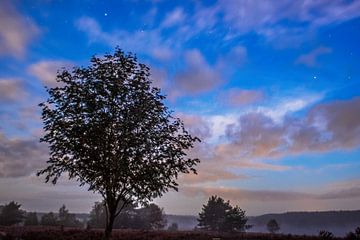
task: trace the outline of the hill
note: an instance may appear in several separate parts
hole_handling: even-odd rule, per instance
[[[333,232],[336,236],[342,236],[360,226],[360,210],[355,211],[335,211],[313,212],[289,212],[278,214],[267,214],[259,216],[253,217],[249,217],[249,224],[253,225],[251,231],[258,232],[266,232],[266,226],[267,222],[271,219],[275,219],[280,225],[282,233],[302,234],[311,235],[317,235],[320,230],[325,230]]]

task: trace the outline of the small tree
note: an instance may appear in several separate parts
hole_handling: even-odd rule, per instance
[[[81,225],[81,222],[76,219],[76,215],[74,214],[69,213],[69,210],[67,210],[65,205],[62,205],[62,206],[59,210],[58,218],[57,222],[59,226],[60,225],[67,227],[77,227]]]
[[[360,227],[357,227],[355,230],[355,232],[352,232],[352,231],[346,234],[346,235],[345,239],[348,240],[360,240]]]
[[[168,231],[177,231],[178,229],[178,224],[177,223],[173,223],[168,227]]]
[[[41,222],[40,220],[41,225],[46,226],[56,226],[57,224],[57,219],[53,212],[48,212],[50,213],[44,214],[41,218]]]
[[[223,226],[223,230],[226,231],[238,231],[242,232],[246,230],[249,227],[246,224],[248,220],[246,216],[245,211],[241,209],[237,206],[235,206],[228,210],[225,214],[225,220]]]
[[[36,212],[31,212],[27,214],[26,217],[24,224],[26,226],[34,226],[39,225],[39,223]]]
[[[95,202],[95,203],[90,213],[88,224],[90,227],[95,228],[105,228],[106,222],[106,212],[104,206],[104,204],[100,202]]]
[[[220,197],[215,196],[211,196],[209,199],[207,204],[203,206],[202,211],[199,213],[198,226],[205,230],[220,231],[244,231],[246,227],[247,220],[246,216],[245,211],[241,210],[238,206],[232,207],[229,201],[226,201]]]
[[[163,209],[162,209],[157,205],[153,203],[146,205],[145,207],[138,210],[138,214],[142,220],[143,224],[142,229],[151,230],[159,230],[164,228],[166,224],[166,218],[165,220]]]
[[[24,211],[20,209],[21,205],[16,202],[12,201],[11,202],[3,206],[2,210],[0,214],[0,225],[9,226],[22,222],[25,217],[24,215],[25,213]]]
[[[333,233],[330,232],[325,230],[321,230],[319,233],[319,238],[322,240],[330,240],[334,239],[334,237]]]
[[[75,68],[72,72],[64,70],[57,75],[56,79],[62,86],[48,89],[49,99],[41,104],[45,134],[41,141],[49,144],[50,150],[50,157],[46,168],[38,172],[38,175],[46,174],[46,182],[51,181],[54,185],[63,172],[67,172],[70,179],[75,179],[83,185],[87,184],[90,190],[101,194],[105,201],[107,215],[105,233],[106,240],[110,237],[115,219],[126,205],[132,202],[147,202],[171,189],[177,190],[178,185],[176,181],[179,173],[196,173],[194,168],[199,160],[186,157],[186,151],[192,148],[194,143],[200,139],[190,135],[185,129],[182,120],[173,117],[171,112],[163,103],[165,96],[160,93],[160,89],[151,86],[149,68],[145,65],[137,62],[136,57],[131,54],[125,54],[119,49],[112,55],[108,54],[102,58],[96,57],[91,58],[91,66]],[[118,207],[121,202],[122,206]]]
[[[268,221],[267,226],[267,230],[271,233],[273,234],[279,231],[280,230],[280,226],[279,225],[275,219],[272,219]]]

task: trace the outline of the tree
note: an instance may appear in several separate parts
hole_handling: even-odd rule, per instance
[[[246,227],[247,219],[245,212],[237,206],[233,207],[231,206],[229,201],[226,202],[223,198],[215,196],[210,197],[206,205],[203,205],[202,211],[199,213],[198,226],[205,230],[220,231],[244,231]]]
[[[46,181],[55,184],[62,173],[67,172],[70,179],[75,179],[82,185],[88,184],[90,191],[100,193],[105,201],[107,215],[105,233],[105,238],[110,238],[115,218],[119,215],[123,207],[132,202],[147,202],[171,189],[177,190],[178,185],[176,181],[179,173],[196,173],[195,167],[199,160],[185,157],[187,152],[199,139],[190,135],[186,130],[182,121],[172,116],[172,112],[164,105],[165,96],[160,93],[160,89],[151,86],[149,69],[146,65],[139,63],[133,53],[126,54],[117,48],[113,55],[108,54],[101,58],[93,56],[89,68],[78,67],[70,71],[63,69],[55,78],[62,86],[47,89],[49,96],[48,100],[40,104],[42,108],[42,117],[45,134],[39,141],[49,143],[50,157],[46,168],[37,173],[46,175]],[[117,208],[121,200],[122,206]]]
[[[178,229],[178,224],[177,223],[173,223],[168,227],[168,231],[177,231]]]
[[[48,212],[50,213],[44,214],[41,218],[41,222],[40,220],[41,225],[48,226],[56,226],[57,224],[57,219],[53,212]]]
[[[355,230],[355,232],[352,232],[352,231],[346,234],[346,235],[345,239],[348,240],[360,240],[360,227],[357,227]]]
[[[61,205],[63,206],[59,209],[58,220],[57,219],[58,225],[61,225],[67,227],[76,227],[81,226],[81,222],[76,219],[76,215],[74,214],[69,213],[69,210],[67,210],[65,205]]]
[[[88,225],[93,228],[105,228],[106,220],[106,212],[104,207],[104,203],[100,202],[95,202],[95,203],[90,213],[90,215]]]
[[[166,224],[166,220],[164,216],[163,209],[162,209],[157,205],[153,203],[146,205],[145,207],[138,210],[138,214],[140,217],[142,224],[141,229],[152,230],[159,230],[164,228]]]
[[[223,227],[224,232],[225,231],[237,231],[244,232],[246,228],[247,230],[249,227],[249,225],[246,225],[246,224],[248,220],[246,216],[245,211],[241,209],[237,206],[235,206],[228,210],[225,214],[225,219]]]
[[[36,212],[31,212],[27,214],[26,217],[24,224],[26,226],[35,226],[39,224],[39,223]]]
[[[333,233],[330,232],[325,230],[321,230],[319,233],[319,238],[322,240],[330,240],[334,239],[334,237]]]
[[[267,226],[267,230],[271,233],[273,234],[279,231],[280,230],[280,226],[279,225],[275,219],[272,219],[268,221]]]
[[[0,214],[0,225],[9,226],[22,222],[25,217],[24,215],[25,213],[24,211],[20,209],[21,205],[16,202],[12,201],[11,202],[3,206],[2,210]]]
[[[136,205],[132,204],[126,206],[121,212],[114,222],[114,229],[132,229],[153,230],[157,230],[161,229],[166,225],[166,221],[163,210],[160,207],[153,203],[152,203],[140,208],[136,208]],[[105,226],[106,217],[104,205],[103,203],[96,202],[90,214],[90,219],[88,223],[90,227],[101,228]]]

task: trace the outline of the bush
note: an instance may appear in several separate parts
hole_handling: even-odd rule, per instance
[[[330,232],[328,231],[322,230],[319,232],[319,236],[321,240],[330,240],[334,239],[334,235]]]

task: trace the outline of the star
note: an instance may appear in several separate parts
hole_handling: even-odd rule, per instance
[[[104,13],[105,18],[108,14],[106,13]]]
[[[313,76],[313,79],[317,79],[317,76]]]

